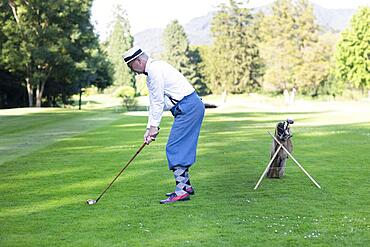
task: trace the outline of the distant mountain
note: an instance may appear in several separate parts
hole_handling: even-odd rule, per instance
[[[213,17],[213,13],[211,12],[205,16],[199,17],[192,19],[189,23],[185,24],[184,28],[187,35],[189,41],[191,45],[207,45],[212,43],[212,39],[210,33],[211,21]],[[134,35],[134,45],[140,46],[145,51],[154,57],[159,58],[160,54],[163,52],[162,37],[164,29],[157,28],[155,29],[148,29],[138,33]]]
[[[158,57],[163,50],[162,42],[162,38],[163,30],[165,29],[156,28],[154,29],[148,29],[138,33],[134,35],[134,45],[140,46],[144,51],[148,53],[152,56],[154,57]]]
[[[189,40],[191,45],[207,45],[212,43],[212,38],[210,37],[210,33],[211,21],[213,17],[213,13],[211,12],[205,16],[195,18],[185,25],[184,28]],[[148,29],[138,33],[134,35],[134,45],[137,45],[141,47],[152,56],[158,58],[163,51],[162,38],[163,33],[164,29],[157,28],[155,29]]]
[[[352,16],[356,11],[355,9],[327,9],[313,3],[314,12],[317,22],[324,31],[341,32],[348,24]],[[208,45],[212,43],[212,38],[210,34],[211,23],[214,13],[210,12],[205,16],[198,17],[191,20],[189,23],[185,24],[184,28],[191,45]],[[158,28],[156,29],[148,29],[134,35],[134,44],[141,47],[153,57],[158,57],[163,50],[163,47],[161,42],[164,29]],[[254,13],[261,11],[267,14],[271,12],[271,5],[267,5],[251,10]]]
[[[185,24],[184,28],[189,40],[190,44],[195,45],[208,45],[212,43],[212,39],[210,35],[211,24],[214,14],[215,13],[210,12],[205,16],[199,17],[192,19],[189,23]]]
[[[324,29],[333,31],[334,32],[340,32],[346,28],[350,22],[350,20],[353,15],[358,10],[354,9],[327,9],[315,4],[313,4],[314,8],[314,13],[317,21],[319,25],[323,27]]]

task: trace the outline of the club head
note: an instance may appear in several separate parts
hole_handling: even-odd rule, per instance
[[[92,199],[89,199],[85,202],[89,205],[92,205],[97,203],[97,201]]]

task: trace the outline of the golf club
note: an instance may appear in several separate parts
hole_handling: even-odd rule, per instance
[[[144,142],[134,155],[122,169],[108,186],[101,194],[96,200],[92,199],[89,199],[85,202],[89,205],[92,205],[97,203],[104,194],[111,186],[115,181],[123,172],[135,158],[142,150],[147,144]]]

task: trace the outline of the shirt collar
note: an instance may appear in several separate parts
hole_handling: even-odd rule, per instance
[[[150,65],[153,60],[153,59],[149,57],[147,61],[145,66],[144,73],[147,75],[150,68]]]

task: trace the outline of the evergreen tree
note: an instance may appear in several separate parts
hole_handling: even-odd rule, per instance
[[[214,55],[213,57],[212,47],[208,45],[197,46],[201,59],[201,63],[199,64],[200,72],[200,73],[204,79],[204,82],[212,93],[217,93],[221,91],[220,90],[216,90],[221,88],[221,86],[217,87],[215,85],[218,80],[217,79],[217,75],[213,72],[217,70]]]
[[[194,48],[190,47],[188,52],[189,62],[189,66],[185,67],[183,70],[184,75],[188,78],[189,82],[192,84],[199,95],[205,95],[210,94],[210,90],[207,86],[205,79],[201,71],[202,71],[202,60],[199,49],[195,47]]]
[[[342,32],[340,40],[338,43],[336,53],[336,74],[344,87],[365,90],[370,90],[370,7],[363,7],[352,17],[350,26],[346,30]]]
[[[164,31],[163,36],[164,51],[162,55],[162,59],[166,61],[172,65],[182,73],[189,81],[194,87],[199,94],[202,95],[209,93],[209,91],[200,72],[201,68],[200,69],[201,59],[198,49],[190,49],[186,34],[181,24],[176,20],[169,23]]]
[[[115,86],[130,86],[134,88],[136,93],[135,77],[133,72],[127,67],[122,58],[123,53],[129,49],[133,46],[133,38],[130,32],[130,25],[127,16],[126,12],[121,5],[115,6],[115,18],[113,30],[109,36],[107,44],[106,43],[107,48],[106,48],[109,61],[113,64],[114,72],[113,78]]]
[[[174,20],[167,25],[163,33],[163,41],[164,51],[162,54],[162,59],[166,61],[182,72],[182,69],[190,63],[189,58],[187,54],[189,50],[189,45],[186,34],[181,24],[176,20]]]
[[[256,43],[256,37],[253,24],[253,19],[248,9],[241,7],[240,4],[233,0],[229,0],[229,5],[224,4],[220,5],[220,9],[213,18],[211,30],[214,41],[212,48],[212,54],[214,61],[212,66],[214,75],[211,82],[213,92],[226,92],[241,93],[247,91],[252,91],[259,87],[260,68],[259,53]]]

